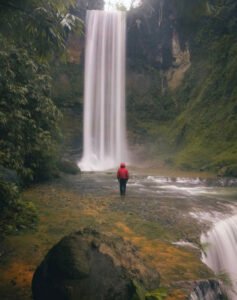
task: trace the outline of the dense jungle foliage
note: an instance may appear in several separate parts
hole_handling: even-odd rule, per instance
[[[19,199],[19,188],[33,182],[48,179],[55,175],[58,170],[58,144],[60,137],[59,123],[61,114],[52,97],[52,63],[64,56],[68,37],[72,30],[81,30],[81,20],[70,13],[74,1],[30,1],[25,0],[19,1],[6,1],[0,0],[0,42],[1,46],[0,53],[0,195],[1,219],[14,229],[16,225],[25,226],[31,219],[34,224],[34,210],[30,205]],[[16,173],[9,181],[8,173]],[[27,216],[29,214],[28,218],[24,219],[23,215]]]

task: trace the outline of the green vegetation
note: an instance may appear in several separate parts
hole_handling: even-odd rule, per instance
[[[146,298],[144,299],[149,300],[162,300],[166,299],[166,298],[168,294],[167,289],[165,288],[160,288],[156,290],[148,293],[146,293]]]
[[[138,36],[137,38],[140,44],[145,44],[141,51],[135,53],[136,66],[130,62],[133,73],[128,74],[127,98],[128,124],[131,139],[140,145],[144,144],[149,145],[147,156],[162,160],[169,164],[183,169],[212,171],[224,176],[236,176],[237,154],[237,69],[237,42],[236,38],[237,22],[237,2],[232,0],[224,1],[211,1],[202,0],[198,1],[188,0],[177,1],[173,0],[165,4],[164,15],[168,7],[174,10],[176,21],[173,25],[176,29],[180,40],[180,47],[184,49],[188,43],[191,57],[191,66],[186,73],[181,85],[174,90],[169,89],[167,69],[174,69],[178,68],[170,59],[159,66],[154,66],[155,61],[151,63],[147,60],[143,63],[139,63],[139,58],[144,56],[151,57],[151,61],[155,59],[155,43],[168,43],[169,37],[164,36],[152,27],[147,30],[146,36]],[[152,17],[144,10],[144,19],[152,23]],[[160,9],[153,2],[149,2],[154,12]],[[153,44],[147,37],[151,31],[153,35]],[[148,44],[151,49],[146,48]]]
[[[52,98],[52,63],[65,56],[66,43],[70,32],[75,29],[81,30],[81,20],[68,12],[74,3],[74,0],[62,1],[43,1],[14,0],[10,1],[0,1],[0,40],[1,46],[0,59],[0,161],[1,173],[8,170],[16,172],[20,183],[24,186],[34,182],[49,179],[57,174],[59,156],[58,145],[61,136],[59,125],[61,114]],[[24,215],[31,214],[32,209],[30,204],[25,203],[18,198],[17,187],[7,181],[3,173],[0,186],[2,213],[2,219],[6,222],[6,226],[11,223],[11,214],[14,219],[21,218],[16,223],[24,223],[28,225],[27,220],[21,220]]]
[[[138,281],[133,280],[133,285],[136,291],[135,295],[133,296],[132,300],[165,300],[168,295],[167,289],[165,288],[160,288],[153,291],[151,291],[147,292],[143,287],[142,285],[137,282]]]
[[[27,228],[34,228],[37,223],[37,216],[36,211],[34,205],[30,202],[23,201],[23,200],[20,196],[18,187],[12,183],[7,183],[0,180],[0,200],[1,198],[0,207],[0,236],[11,233],[15,233],[20,230]]]
[[[179,166],[194,169],[203,169],[218,171],[223,175],[236,176],[235,168],[237,161],[237,116],[237,79],[236,75],[237,67],[237,42],[235,33],[237,28],[237,5],[232,1],[227,1],[227,3],[213,10],[213,14],[206,17],[199,24],[198,31],[191,41],[192,59],[192,65],[185,78],[184,83],[178,91],[176,95],[180,113],[171,127],[170,135],[177,153],[174,162]]]
[[[59,137],[58,124],[60,113],[50,98],[51,80],[48,74],[48,66],[43,64],[38,65],[30,56],[27,50],[16,48],[13,44],[8,44],[4,38],[0,39],[4,43],[4,47],[0,54],[1,80],[1,93],[0,112],[1,116],[0,123],[0,132],[1,140],[0,159],[2,165],[16,171],[24,183],[50,177],[55,167],[56,147],[56,139]]]

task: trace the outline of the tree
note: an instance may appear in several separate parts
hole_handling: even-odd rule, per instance
[[[23,180],[27,182],[49,176],[51,171],[53,162],[52,158],[55,157],[55,142],[59,135],[57,124],[59,119],[60,113],[50,98],[51,79],[47,74],[47,65],[37,65],[26,50],[17,48],[10,44],[3,38],[0,37],[1,44],[4,44],[4,48],[0,53],[1,82],[0,83],[0,158],[1,164],[8,168],[16,170]],[[44,171],[47,176],[44,176]]]
[[[75,2],[71,0],[63,1],[42,1],[16,0],[6,1],[0,0],[1,9],[0,16],[0,40],[2,47],[0,54],[1,79],[0,84],[0,161],[3,166],[16,170],[24,182],[33,181],[50,177],[55,168],[56,147],[59,136],[58,123],[60,113],[51,98],[51,82],[49,62],[63,53],[68,35],[72,30],[77,28],[81,29],[81,23],[79,19],[69,13],[70,6]]]
[[[50,178],[55,173],[57,162],[57,146],[60,135],[59,126],[60,112],[51,98],[51,85],[50,66],[54,60],[64,54],[68,36],[72,30],[82,30],[82,21],[70,13],[70,7],[76,2],[72,0],[47,1],[43,0],[0,0],[0,42],[1,46],[0,53],[0,164],[1,170],[15,169],[23,184],[28,184],[34,181]],[[19,199],[18,187],[14,183],[10,183],[0,173],[0,190],[1,226],[6,223],[15,229],[13,222],[20,216],[21,225],[24,216],[28,216],[24,222],[28,227],[30,219],[35,219],[35,213],[31,206]]]
[[[31,49],[37,55],[48,58],[60,53],[65,49],[65,45],[69,34],[72,30],[77,30],[80,34],[82,31],[82,21],[74,15],[70,14],[70,7],[76,4],[74,0],[56,1],[44,1],[14,0],[8,1],[0,0],[0,32],[4,35],[6,35],[14,41],[20,47],[28,45],[28,49]]]

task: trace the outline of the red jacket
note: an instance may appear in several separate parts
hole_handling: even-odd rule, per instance
[[[121,163],[120,167],[117,172],[117,178],[120,179],[127,179],[128,181],[129,177],[129,174],[127,169],[126,168],[125,164],[123,163]]]

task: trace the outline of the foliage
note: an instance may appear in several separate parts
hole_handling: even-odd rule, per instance
[[[135,292],[133,297],[132,300],[162,300],[166,299],[167,295],[168,295],[167,290],[166,288],[160,288],[153,291],[151,291],[147,292],[141,284],[140,284],[135,280],[133,280],[133,285],[134,287],[136,292]]]
[[[237,120],[236,116],[237,110],[237,41],[236,37],[237,25],[237,3],[233,0],[171,0],[164,3],[163,12],[163,30],[165,30],[165,21],[176,29],[179,37],[181,48],[188,44],[191,56],[191,66],[187,72],[181,86],[173,92],[166,89],[166,84],[164,75],[166,68],[174,68],[172,60],[168,59],[166,66],[157,64],[145,58],[139,61],[143,54],[147,57],[155,57],[160,53],[157,49],[157,43],[164,47],[172,37],[167,30],[164,38],[153,22],[153,18],[159,11],[160,2],[149,1],[145,4],[152,7],[149,14],[144,7],[139,16],[144,26],[145,22],[149,30],[145,30],[142,26],[138,31],[135,25],[130,25],[131,39],[129,51],[133,51],[134,57],[130,56],[129,66],[132,70],[136,70],[137,79],[134,74],[128,74],[127,102],[128,127],[130,131],[130,137],[138,144],[150,144],[146,149],[146,156],[156,156],[168,163],[187,169],[196,169],[214,171],[223,176],[236,176],[237,154]],[[166,20],[171,12],[176,21]],[[139,51],[134,49],[134,45],[138,45],[139,41]],[[152,44],[151,40],[156,42],[156,45]]]
[[[0,159],[2,164],[6,167],[16,170],[21,177],[25,182],[50,177],[54,166],[55,161],[56,145],[55,141],[59,137],[58,126],[58,122],[60,114],[50,97],[51,80],[47,73],[47,65],[37,65],[26,50],[20,49],[11,44],[7,43],[3,37],[0,37],[1,43],[5,45],[0,54],[1,81],[0,88]]]
[[[57,1],[48,1],[42,0],[38,1],[20,0],[22,1],[14,0],[8,1],[0,0],[0,22],[1,32],[11,38],[16,43],[21,46],[25,45],[29,45],[33,52],[34,52],[41,57],[52,57],[57,51],[57,55],[62,52],[65,47],[68,35],[71,31],[77,29],[80,34],[82,30],[82,23],[80,19],[74,15],[70,14],[69,11],[70,6],[75,5],[75,0]]]
[[[167,295],[168,295],[167,290],[166,288],[160,288],[156,290],[148,293],[146,293],[146,298],[144,299],[149,300],[162,300],[166,299]]]
[[[133,286],[135,290],[135,292],[132,298],[132,300],[145,300],[145,295],[146,291],[145,291],[144,287],[135,280],[132,280]]]
[[[237,140],[236,128],[237,124],[236,120],[237,82],[236,74],[237,68],[237,41],[235,35],[235,30],[237,22],[237,4],[233,5],[233,1],[229,1],[228,4],[222,6],[218,13],[214,13],[207,18],[204,24],[200,24],[196,35],[193,36],[192,45],[192,66],[187,74],[183,85],[176,95],[176,100],[179,105],[180,114],[171,127],[170,135],[173,139],[174,145],[178,154],[176,158],[176,164],[186,168],[209,170],[222,170],[222,175],[235,176],[234,167],[237,162],[236,158]]]
[[[0,180],[0,235],[3,235],[7,233],[11,233],[15,232],[20,229],[30,228],[34,228],[37,222],[36,210],[32,203],[23,201],[19,195],[19,191],[16,185],[12,183],[8,183]]]
[[[201,17],[206,15],[207,9],[207,1],[205,0],[171,0],[172,4],[173,7],[175,11],[178,24],[180,30],[185,31],[185,34],[192,33],[192,31],[196,26],[199,22]]]
[[[18,1],[14,0],[8,1],[0,0],[0,41],[2,46],[0,54],[0,150],[0,159],[3,166],[17,171],[24,183],[50,178],[56,171],[57,149],[57,142],[60,136],[58,123],[61,115],[52,100],[50,69],[49,63],[63,54],[69,33],[77,28],[81,32],[82,26],[80,19],[70,13],[69,9],[76,3],[72,0],[61,1],[47,1],[43,0],[37,1],[22,0]]]
[[[181,44],[181,48],[188,43],[191,56],[191,66],[185,75],[182,85],[173,92],[165,89],[165,78],[154,63],[145,65],[140,64],[136,66],[141,79],[134,89],[132,85],[138,79],[129,77],[127,99],[128,97],[128,125],[136,139],[149,144],[149,153],[164,156],[166,162],[187,169],[195,169],[215,171],[224,176],[236,176],[237,152],[237,116],[237,41],[236,37],[237,23],[237,3],[233,0],[214,0],[210,1],[202,0],[171,0],[165,4],[175,16],[176,23],[172,23],[178,32]],[[157,51],[156,46],[148,41],[151,50],[146,50],[146,56],[153,55],[153,51]],[[152,27],[151,31],[155,41],[160,32],[155,32]],[[170,60],[168,68],[174,68]],[[150,84],[146,84],[151,73]],[[142,46],[147,45],[144,37]],[[156,69],[151,72],[151,65]],[[161,45],[166,41],[161,39]],[[161,72],[165,73],[165,69]]]
[[[52,99],[52,79],[50,75],[52,62],[62,57],[66,53],[65,48],[70,31],[77,30],[81,35],[82,31],[82,23],[79,18],[71,14],[70,10],[76,1],[72,0],[47,1],[43,0],[0,0],[0,41],[1,45],[0,54],[0,169],[1,173],[0,196],[1,232],[10,232],[27,227],[35,226],[36,216],[35,208],[29,203],[20,198],[19,190],[15,184],[7,182],[8,178],[20,177],[21,181],[25,185],[31,182],[48,179],[57,174],[58,144],[60,137],[59,122],[62,116]]]

